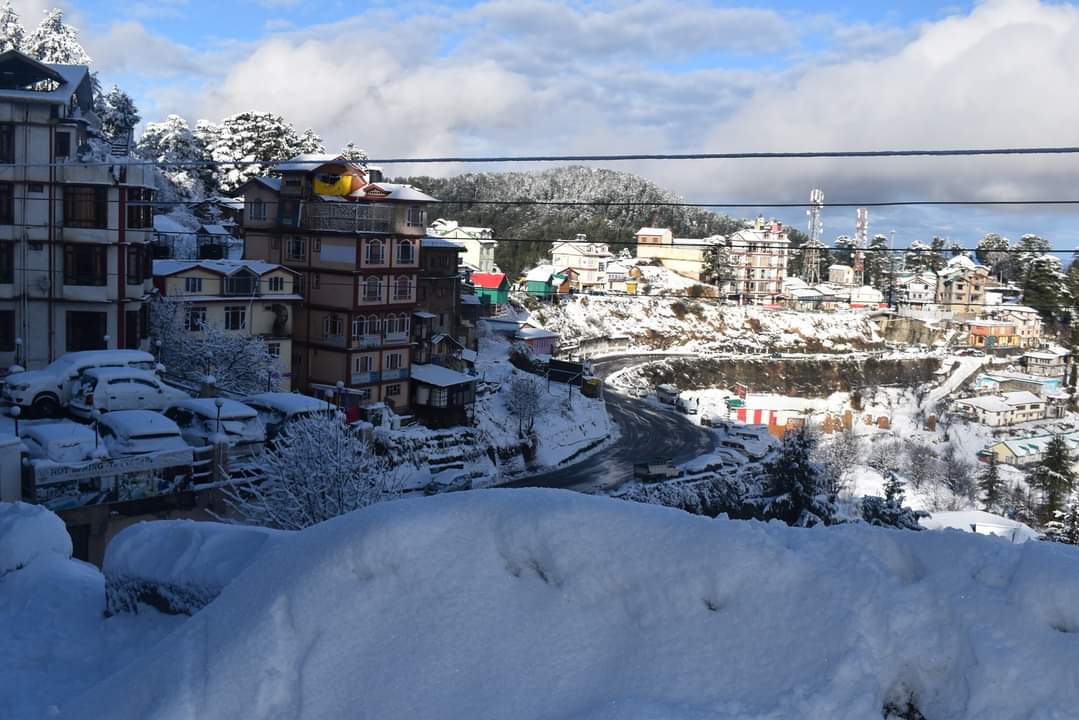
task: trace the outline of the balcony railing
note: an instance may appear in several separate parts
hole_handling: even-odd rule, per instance
[[[350,384],[355,385],[361,385],[377,383],[380,379],[380,372],[351,372]]]
[[[400,368],[398,369],[385,370],[381,373],[383,382],[395,380],[399,380],[408,379],[410,376],[409,368]]]
[[[390,232],[393,227],[393,210],[391,206],[346,202],[314,202],[305,205],[301,223],[304,228],[312,230],[350,232]]]
[[[353,347],[365,348],[376,347],[380,346],[382,343],[382,336],[377,334],[373,335],[366,335],[353,337]]]
[[[384,334],[384,339],[386,343],[397,343],[409,341],[409,332],[388,332]]]

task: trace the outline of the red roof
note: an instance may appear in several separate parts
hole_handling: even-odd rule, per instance
[[[474,272],[471,276],[471,280],[476,287],[487,289],[499,289],[506,279],[505,273],[484,273]]]

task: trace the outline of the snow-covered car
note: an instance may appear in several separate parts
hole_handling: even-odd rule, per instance
[[[188,394],[167,384],[153,372],[131,368],[96,368],[84,371],[78,378],[73,396],[67,406],[71,413],[87,419],[95,409],[104,412],[128,410],[162,410],[177,401],[189,398]]]
[[[40,370],[21,371],[10,374],[4,381],[3,398],[14,405],[32,409],[37,416],[54,417],[70,400],[75,388],[76,379],[84,372],[92,368],[121,367],[151,370],[155,367],[154,357],[150,353],[134,350],[103,350],[67,353]]]
[[[335,412],[336,408],[333,404],[317,398],[297,393],[279,392],[268,392],[245,397],[242,402],[254,409],[265,427],[267,440],[271,440],[278,435],[288,422],[296,418],[321,413]]]
[[[190,446],[182,437],[180,429],[175,422],[159,413],[146,410],[122,410],[108,413],[101,417],[98,423],[98,429],[102,442],[106,448],[110,457],[120,457],[172,451],[186,451],[190,454]]]
[[[172,404],[164,410],[164,415],[178,425],[185,442],[194,447],[202,447],[214,444],[216,437],[220,436],[229,447],[229,458],[233,461],[261,453],[266,437],[265,428],[254,408],[236,401],[222,398],[189,398]]]
[[[96,442],[94,431],[89,427],[68,421],[25,425],[20,430],[20,438],[31,460],[48,460],[61,463],[80,462],[94,457]]]
[[[677,468],[669,461],[659,461],[655,462],[641,463],[634,465],[634,477],[639,480],[650,481],[658,481],[676,478],[681,476],[682,471]]]

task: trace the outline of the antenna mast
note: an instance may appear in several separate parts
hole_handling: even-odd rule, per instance
[[[808,229],[810,238],[803,248],[803,279],[810,285],[820,284],[820,263],[821,251],[824,247],[822,240],[823,228],[821,216],[824,205],[824,191],[816,188],[811,190],[810,199],[810,207],[807,213],[809,217]]]
[[[864,278],[864,248],[866,248],[868,243],[868,229],[869,225],[868,210],[865,208],[858,208],[856,212],[856,231],[854,241],[853,270],[854,272],[855,284],[860,287],[865,285]]]

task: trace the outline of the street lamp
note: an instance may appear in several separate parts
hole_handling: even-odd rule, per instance
[[[22,337],[17,337],[15,340],[16,349],[15,356],[15,362],[18,366],[24,364],[21,362],[23,341]]]
[[[344,381],[338,380],[335,385],[336,387],[336,402],[338,411],[340,411],[342,400],[344,385]]]
[[[15,434],[17,438],[19,435],[19,417],[21,414],[21,408],[18,406],[12,406],[9,411],[9,413],[14,420],[15,430]]]
[[[90,416],[93,421],[95,438],[95,454],[97,450],[99,442],[99,423],[101,416],[101,412],[96,408],[91,411]]]
[[[221,434],[221,429],[220,416],[222,407],[224,403],[223,398],[218,397],[213,401],[216,407],[217,413],[217,433],[219,437]]]

